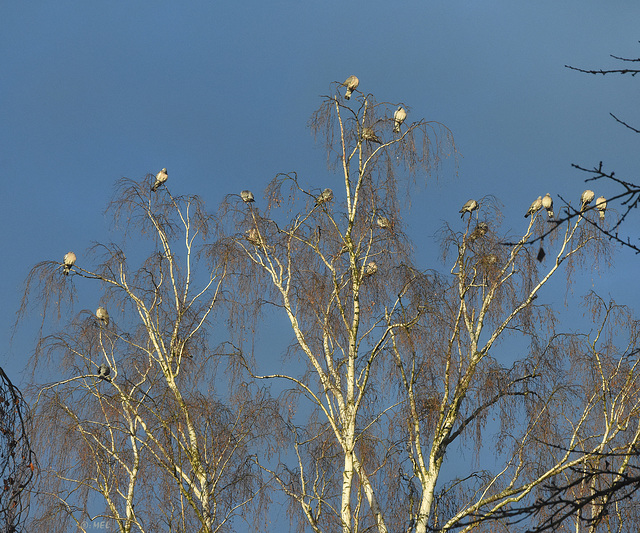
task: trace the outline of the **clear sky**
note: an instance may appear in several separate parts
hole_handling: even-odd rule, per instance
[[[363,91],[374,93],[379,101],[404,102],[410,109],[409,121],[423,118],[442,122],[452,130],[460,155],[457,177],[450,166],[440,179],[415,192],[408,221],[421,267],[446,269],[437,262],[434,235],[444,221],[459,225],[458,209],[469,198],[493,194],[505,204],[505,226],[521,232],[527,225],[522,216],[533,199],[548,192],[578,201],[586,175],[570,168],[571,162],[593,167],[601,160],[620,177],[640,183],[638,137],[614,122],[609,111],[640,128],[640,77],[591,76],[566,69],[564,64],[596,68],[617,67],[608,54],[639,58],[640,2],[575,0],[499,1],[280,1],[99,1],[0,2],[0,130],[2,283],[0,365],[20,384],[20,372],[34,346],[34,329],[23,328],[10,345],[11,329],[27,272],[39,260],[60,260],[69,249],[81,254],[92,242],[111,239],[104,211],[118,177],[140,178],[167,166],[173,194],[199,194],[213,210],[225,194],[250,187],[257,196],[275,173],[294,171],[321,189],[338,179],[327,170],[323,151],[315,144],[306,123],[334,82],[356,73]],[[632,306],[638,298],[637,275],[640,259],[629,252],[619,252],[616,270],[589,278],[598,291]],[[617,189],[609,184],[595,184],[596,194],[612,195]],[[638,218],[626,229],[637,238]],[[80,297],[77,308],[94,308]]]

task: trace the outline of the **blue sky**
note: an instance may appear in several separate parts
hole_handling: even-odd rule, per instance
[[[337,178],[327,170],[323,150],[315,144],[306,123],[334,82],[356,73],[365,92],[373,92],[378,100],[401,101],[410,107],[409,121],[423,118],[442,122],[452,129],[460,155],[457,177],[449,164],[440,179],[414,192],[407,221],[421,267],[445,269],[438,261],[434,235],[444,221],[459,224],[458,208],[469,198],[493,194],[505,205],[505,227],[524,231],[523,215],[533,199],[548,192],[577,200],[584,187],[585,175],[570,168],[571,162],[593,167],[601,160],[619,176],[638,182],[638,138],[614,122],[609,111],[640,127],[639,78],[590,76],[565,69],[565,63],[580,67],[617,67],[609,55],[640,57],[638,30],[640,3],[628,1],[413,1],[129,2],[63,2],[3,2],[0,6],[0,163],[3,176],[0,242],[8,260],[2,261],[0,331],[5,341],[0,352],[0,364],[16,382],[33,347],[34,327],[25,327],[9,342],[24,280],[31,266],[44,259],[60,260],[69,249],[80,253],[96,241],[112,239],[104,212],[118,177],[140,178],[167,166],[173,194],[199,194],[213,210],[226,194],[250,187],[257,195],[277,172],[297,171],[302,178],[322,189]],[[635,281],[640,259],[629,252],[618,252],[615,270],[589,276],[577,293],[593,288],[631,306],[640,294]],[[612,195],[617,189],[609,184],[596,184],[596,194]],[[78,309],[94,306],[80,297]],[[628,228],[637,236],[637,217]]]

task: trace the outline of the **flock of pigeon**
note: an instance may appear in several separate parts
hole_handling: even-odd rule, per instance
[[[554,219],[553,204],[553,199],[548,192],[544,197],[540,196],[533,202],[523,217],[527,218],[544,208],[547,211],[548,219]],[[588,205],[592,203],[595,197],[595,193],[591,190],[587,189],[581,194],[580,209],[581,214]],[[600,219],[604,220],[607,207],[607,202],[605,197],[599,196],[595,203],[595,208],[598,210]],[[460,210],[461,216],[463,218],[466,212],[470,213],[479,208],[478,202],[473,199],[469,199]]]
[[[554,218],[553,199],[548,192],[544,197],[540,196],[533,202],[523,217],[527,218],[535,214],[542,209],[546,209],[549,220]],[[394,113],[394,122],[393,133],[400,133],[400,127],[407,117],[407,111],[400,105]],[[359,85],[359,79],[354,75],[350,75],[341,86],[346,86],[345,99],[349,100],[353,92]],[[63,274],[67,276],[77,259],[75,252],[68,252],[63,258]],[[156,192],[168,179],[167,169],[163,168],[156,176],[150,191]],[[109,323],[109,315],[106,309],[101,306],[96,311],[95,315],[101,327],[107,327]],[[462,218],[467,213],[471,213],[479,208],[479,203],[473,199],[469,199],[459,211]],[[585,190],[581,196],[580,213],[593,201],[595,194],[592,190]],[[364,127],[362,131],[362,139],[371,142],[382,144],[372,128]],[[333,199],[333,191],[327,187],[316,199],[316,206],[329,202]],[[362,279],[374,275],[377,271],[379,266],[372,260],[364,266],[362,272]],[[595,207],[599,212],[600,220],[604,219],[608,201],[602,196],[596,200]],[[485,223],[479,223],[470,236],[472,241],[487,233],[489,226]],[[254,227],[246,232],[246,239],[253,244],[260,245],[261,243],[258,231]],[[109,381],[110,367],[102,363],[98,368],[98,378]],[[391,222],[387,217],[381,216],[376,219],[376,225],[382,229],[391,229]],[[239,193],[244,203],[251,203],[255,201],[253,193],[248,190],[244,190]]]
[[[359,85],[359,79],[354,75],[350,75],[341,85],[347,88],[346,89],[344,99],[349,100],[353,92]],[[407,114],[406,110],[401,106],[399,106],[393,115],[394,122],[393,133],[399,133],[401,124],[406,120]],[[362,133],[362,139],[368,141],[383,144],[375,134],[372,128],[364,127]]]

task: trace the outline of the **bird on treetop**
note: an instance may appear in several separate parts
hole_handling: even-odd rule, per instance
[[[473,199],[469,199],[460,210],[459,212],[461,213],[461,218],[463,218],[465,213],[468,212],[470,213],[475,210],[478,209],[479,205],[477,201]]]
[[[242,199],[245,203],[250,203],[255,201],[254,196],[252,192],[248,190],[245,190],[241,191],[240,195]]]
[[[394,113],[394,124],[393,133],[399,133],[401,124],[406,120],[407,114],[406,110],[400,105]]]
[[[582,194],[581,197],[581,211],[583,211],[587,205],[591,203],[595,197],[595,193],[591,190],[586,189]]]
[[[154,192],[163,184],[167,181],[168,177],[167,169],[165,168],[164,168],[156,174],[156,180],[154,184],[151,189]]]
[[[75,263],[77,258],[74,252],[71,251],[66,254],[65,255],[63,261],[63,273],[64,275],[68,275],[71,268]]]
[[[550,219],[554,217],[553,206],[553,200],[549,192],[542,199],[542,207],[546,209],[548,216]]]
[[[342,85],[347,88],[345,95],[345,99],[349,100],[351,96],[353,91],[358,87],[359,83],[359,79],[354,75],[350,75],[345,81]]]
[[[526,218],[534,214],[541,209],[542,209],[542,198],[540,195],[531,205],[527,212],[524,216]]]

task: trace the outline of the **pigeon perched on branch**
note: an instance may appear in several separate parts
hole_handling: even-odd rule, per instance
[[[245,190],[241,191],[240,195],[242,199],[245,203],[250,203],[255,201],[254,196],[252,192],[248,190]]]
[[[363,271],[363,278],[368,277],[373,275],[377,272],[378,268],[377,264],[373,261],[367,263],[364,268]]]
[[[540,195],[531,205],[527,212],[524,216],[526,218],[534,214],[539,211],[543,207],[542,202],[542,198]]]
[[[155,182],[151,189],[154,192],[163,184],[167,181],[168,177],[167,169],[163,168],[160,172],[157,173]]]
[[[546,209],[548,216],[550,219],[554,217],[553,206],[553,200],[550,194],[548,192],[542,199],[542,207]]]
[[[326,188],[316,199],[316,201],[317,205],[318,205],[331,201],[333,198],[333,192],[330,188]]]
[[[63,261],[63,273],[64,275],[68,275],[71,268],[75,263],[77,258],[76,257],[75,253],[70,251],[66,254],[65,255]]]
[[[368,141],[375,142],[373,143],[383,144],[380,140],[376,135],[372,128],[368,127],[364,127],[362,131],[362,139]]]
[[[101,323],[106,327],[109,323],[109,315],[107,311],[104,307],[99,307],[96,311],[96,316]]]
[[[605,197],[601,196],[596,201],[595,206],[599,213],[600,220],[604,220],[607,207],[607,202]]]
[[[358,87],[359,83],[359,79],[354,75],[350,75],[345,81],[342,85],[347,88],[345,95],[345,100],[349,100],[351,96],[353,91]]]
[[[591,190],[586,190],[582,193],[581,198],[581,211],[583,211],[587,205],[591,203],[595,197],[595,193]]]
[[[109,366],[105,364],[101,364],[98,368],[98,377],[101,379],[109,381],[111,380],[107,377],[110,375],[110,368]]]
[[[479,205],[477,201],[473,199],[469,199],[460,210],[459,212],[461,213],[461,218],[463,218],[465,213],[469,212],[470,213],[475,210],[478,209]]]
[[[394,114],[394,124],[393,133],[399,133],[401,124],[406,120],[407,114],[406,110],[400,106],[399,106]]]
[[[376,221],[377,226],[382,229],[388,229],[391,227],[391,223],[389,219],[388,218],[383,216],[379,216]]]

